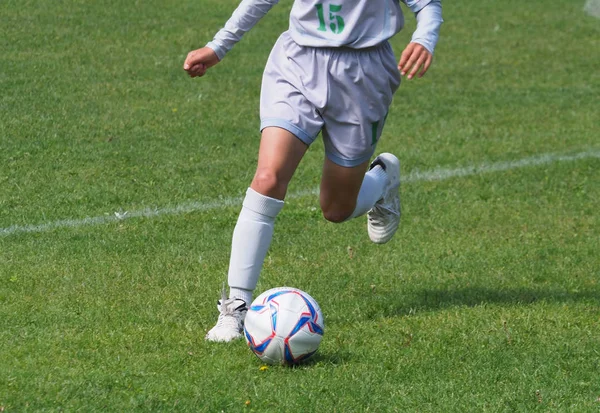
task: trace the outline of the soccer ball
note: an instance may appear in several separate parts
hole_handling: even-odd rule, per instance
[[[268,364],[279,364],[290,365],[299,363],[309,358],[317,351],[324,333],[324,324],[321,309],[315,300],[307,293],[295,288],[287,287],[279,287],[264,292],[255,299],[248,310],[244,324],[244,332],[246,340],[249,346],[259,359]]]

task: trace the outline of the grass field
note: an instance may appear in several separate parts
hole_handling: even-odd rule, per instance
[[[263,67],[273,42],[286,27],[291,1],[281,1],[206,78],[190,80],[181,68],[186,53],[208,42],[237,5],[235,0],[170,1],[78,0],[6,0],[0,3],[0,374],[0,412],[54,411],[349,412],[591,412],[600,410],[600,69],[600,19],[590,16],[583,0],[461,0],[444,2],[444,24],[433,67],[424,79],[402,82],[377,151],[398,153],[406,181],[401,188],[404,214],[400,231],[390,243],[379,247],[369,242],[363,218],[337,226],[321,218],[316,193],[324,154],[320,141],[311,148],[292,183],[259,284],[259,291],[286,284],[306,290],[322,305],[326,326],[325,338],[314,362],[297,368],[263,367],[242,341],[222,345],[204,342],[204,335],[216,319],[215,303],[227,271],[230,240],[241,198],[254,172],[258,142],[258,98]],[[398,56],[414,29],[414,19],[407,14],[407,28],[392,40]]]

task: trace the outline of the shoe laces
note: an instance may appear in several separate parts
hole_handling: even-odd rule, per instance
[[[385,223],[387,217],[392,216],[400,216],[399,212],[383,205],[378,205],[376,204],[373,208],[372,213],[368,215],[369,222],[376,225],[380,225]]]
[[[215,327],[219,329],[223,328],[230,329],[239,329],[241,321],[240,319],[240,315],[233,312],[222,312],[219,316]]]
[[[234,297],[228,299],[227,297],[225,289],[223,289],[222,296],[221,300],[219,300],[219,307],[220,313],[218,318],[216,327],[233,327],[238,328],[242,321],[243,314],[247,310],[245,302]],[[242,301],[242,305],[234,306],[235,300]]]

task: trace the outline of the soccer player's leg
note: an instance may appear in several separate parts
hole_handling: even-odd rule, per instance
[[[385,43],[375,48],[362,51],[340,51],[337,58],[345,64],[338,64],[328,78],[330,102],[324,114],[325,123],[323,136],[327,158],[325,164],[321,191],[321,201],[325,216],[334,218],[339,223],[343,217],[352,218],[368,213],[368,234],[374,243],[387,243],[396,232],[400,221],[399,176],[399,161],[393,154],[384,153],[375,158],[365,175],[361,176],[369,165],[368,161],[373,155],[382,133],[395,90],[399,87],[400,78],[391,46]]]
[[[352,167],[339,165],[326,157],[324,164],[320,189],[320,204],[323,215],[328,221],[339,223],[355,216],[361,215],[367,212],[381,196],[383,189],[383,185],[369,185],[376,182],[370,182],[363,186],[364,181],[371,181],[371,177],[367,178],[365,172],[369,164],[368,161]]]
[[[387,153],[381,153],[370,165],[366,162],[354,167],[341,166],[326,158],[323,173],[320,194],[320,202],[324,217],[331,222],[340,222],[363,215],[367,212],[368,218],[368,232],[372,241],[376,243],[384,243],[389,241],[395,233],[399,225],[401,211],[399,193],[400,178],[399,173],[399,161],[394,155]],[[368,165],[370,169],[364,174]]]
[[[225,290],[218,304],[219,317],[215,326],[208,332],[206,339],[210,341],[230,341],[242,336],[243,322],[261,271],[273,234],[275,218],[282,208],[289,183],[308,146],[289,131],[276,127],[267,127],[262,132],[257,169],[250,187],[247,191],[233,234],[228,279],[230,289],[228,298]]]
[[[207,339],[213,341],[229,341],[241,336],[244,318],[253,296],[266,254],[271,242],[275,219],[282,207],[289,181],[310,144],[315,140],[323,124],[318,108],[307,96],[319,95],[314,91],[306,90],[304,82],[309,74],[321,75],[318,68],[322,66],[314,48],[306,49],[294,43],[290,36],[284,33],[280,37],[273,48],[264,70],[261,89],[260,112],[262,134],[256,173],[250,187],[247,191],[232,239],[232,245],[228,275],[229,294],[224,293],[219,305],[220,315],[217,324],[207,335]]]
[[[387,153],[377,156],[369,166],[369,160],[373,155],[385,124],[388,106],[383,102],[376,100],[377,93],[368,99],[368,93],[363,88],[340,85],[337,89],[343,91],[337,101],[354,103],[330,107],[326,115],[323,137],[327,158],[324,165],[321,187],[321,205],[325,218],[337,222],[367,214],[368,218],[368,233],[371,240],[376,243],[387,243],[396,232],[400,221],[400,200],[399,195],[400,173],[400,163],[394,155]],[[390,103],[392,90],[389,91]]]
[[[385,174],[385,186],[382,196],[367,213],[368,217],[368,233],[371,240],[375,243],[381,244],[389,241],[398,229],[401,215],[401,208],[399,191],[400,181],[400,163],[397,157],[390,153],[382,153],[373,160],[368,173]]]
[[[308,149],[308,145],[293,134],[287,130],[279,127],[266,127],[262,132],[256,172],[251,184],[251,188],[255,191],[265,196],[283,200],[286,194],[288,185],[302,158]]]

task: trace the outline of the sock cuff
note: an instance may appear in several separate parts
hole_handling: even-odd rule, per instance
[[[284,201],[269,197],[261,194],[250,188],[248,188],[243,202],[243,206],[259,214],[265,215],[273,218],[276,217],[283,207]]]
[[[233,298],[234,297],[240,299],[241,299],[246,302],[247,306],[249,307],[253,300],[253,291],[235,287],[230,287],[229,298]]]
[[[387,176],[386,171],[379,165],[375,165],[375,167],[374,167],[367,172],[367,174],[378,177],[381,177],[386,178]]]

